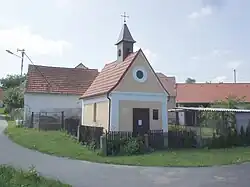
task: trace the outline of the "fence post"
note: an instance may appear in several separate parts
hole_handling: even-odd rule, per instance
[[[61,122],[61,128],[65,130],[64,125],[64,111],[62,111]]]
[[[80,125],[78,125],[77,128],[77,139],[80,143]]]
[[[101,151],[104,156],[107,156],[107,139],[106,134],[105,134],[101,136],[100,139],[100,147]]]
[[[164,142],[164,147],[167,148],[168,148],[168,132],[164,132],[163,134]]]
[[[38,117],[39,115],[38,123],[38,129],[40,132],[40,128],[41,120],[40,122],[41,112],[39,112],[39,113]]]
[[[149,148],[149,138],[148,134],[144,134],[144,139],[146,148]]]
[[[34,128],[34,112],[32,112],[31,117],[30,126],[28,127]]]

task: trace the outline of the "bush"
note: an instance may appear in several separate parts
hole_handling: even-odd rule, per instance
[[[247,145],[250,145],[250,125],[248,125],[246,131],[246,141]]]
[[[97,142],[94,140],[92,141],[87,145],[90,150],[95,151],[97,148]]]
[[[197,146],[196,135],[195,131],[185,129],[185,127],[179,126],[172,126],[168,132],[169,147],[172,148],[192,148]]]
[[[8,166],[0,165],[0,186],[3,187],[53,187],[69,187],[69,185],[65,185],[58,181],[51,180],[43,178],[44,177],[39,176],[39,174],[35,169],[33,166],[26,172],[25,172],[22,170],[18,169],[18,170],[12,167]]]
[[[143,153],[146,151],[143,141],[142,137],[131,137],[127,139],[118,137],[112,140],[108,140],[107,145],[107,154],[115,156],[116,155],[135,155]]]
[[[124,153],[128,155],[135,155],[139,154],[144,153],[145,149],[144,150],[144,145],[143,140],[139,137],[135,138],[131,138],[125,142],[123,149],[124,149]]]
[[[123,148],[126,142],[126,139],[124,138],[116,137],[115,139],[111,140],[107,140],[107,154],[110,155],[114,155],[123,154],[124,148]]]

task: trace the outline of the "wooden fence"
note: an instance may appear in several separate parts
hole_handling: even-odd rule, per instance
[[[168,134],[168,147],[171,148],[189,148],[196,147],[197,145],[196,136],[195,132],[191,131],[182,130],[184,131],[177,130],[173,130],[175,131],[169,131]]]
[[[106,132],[107,150],[107,155],[111,155],[119,153],[122,148],[127,141],[132,138],[138,138],[142,141],[144,145],[157,150],[165,148],[164,147],[164,137],[163,130],[152,130],[143,136],[135,136],[133,132],[122,132],[116,131]],[[148,144],[146,143],[147,141],[148,143]]]
[[[103,134],[103,127],[99,127],[87,126],[80,125],[79,128],[79,141],[84,143],[87,144],[92,144],[93,142],[98,149],[100,146],[100,138]]]
[[[164,147],[164,137],[163,130],[153,130],[149,131],[148,135],[149,143],[149,147],[156,149],[163,149]]]
[[[80,121],[79,119],[69,118],[70,119],[66,119],[64,125],[64,130],[66,130],[68,134],[73,135],[71,136],[77,137],[78,135],[78,126],[80,125]]]

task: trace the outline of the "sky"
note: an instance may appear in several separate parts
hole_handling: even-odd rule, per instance
[[[250,16],[250,0],[244,0],[153,0],[128,0],[124,1],[110,0],[45,0],[41,1],[27,0],[0,0],[0,78],[10,74],[20,74],[20,59],[6,52],[6,48],[16,53],[18,48],[25,49],[27,54],[36,65],[42,65],[68,67],[74,67],[81,62],[87,67],[101,70],[106,63],[116,60],[116,48],[115,44],[123,23],[121,16],[125,11],[129,16],[127,24],[133,37],[136,41],[135,49],[141,48],[156,72],[161,72],[169,76],[175,76],[178,82],[183,82],[189,77],[194,78],[198,82],[233,82],[233,68],[237,73],[237,82],[250,82],[250,33],[250,26],[249,22]],[[27,72],[29,60],[24,58],[24,72]]]

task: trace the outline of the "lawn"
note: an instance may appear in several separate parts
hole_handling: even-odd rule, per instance
[[[195,149],[160,151],[149,154],[134,156],[122,156],[106,157],[98,155],[97,153],[89,150],[83,146],[78,143],[65,133],[58,131],[39,131],[34,129],[18,128],[14,126],[10,124],[6,131],[6,132],[13,141],[25,147],[32,149],[38,150],[38,151],[54,155],[68,157],[75,159],[85,160],[95,162],[105,163],[122,164],[131,165],[154,166],[203,166],[222,165],[240,163],[250,161],[250,148],[244,148],[220,149],[216,150],[202,149]]]
[[[44,178],[39,176],[37,172],[32,168],[29,171],[25,172],[21,170],[18,170],[12,167],[8,166],[0,165],[0,186],[3,187],[23,187],[27,186],[38,187],[70,187],[70,185],[62,184],[61,182],[49,179]]]
[[[0,114],[4,114],[4,108],[0,108]]]

